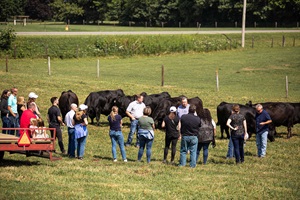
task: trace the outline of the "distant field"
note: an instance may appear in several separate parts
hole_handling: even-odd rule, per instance
[[[241,27],[233,28],[235,27],[229,28],[197,28],[197,26],[188,28],[182,27],[181,28],[177,27],[169,28],[171,27],[143,27],[125,26],[103,25],[76,25],[70,24],[68,28],[70,32],[81,32],[85,31],[98,32],[105,32],[110,31],[108,32],[121,31],[195,31],[199,30],[208,31],[233,30],[241,30]],[[14,27],[12,23],[7,24],[12,27],[18,32],[65,32],[66,25],[62,23],[50,23],[44,22],[46,23],[40,22],[42,23],[35,23],[31,24],[29,23],[25,26],[18,24]],[[247,30],[282,30],[286,29],[291,30],[297,30],[297,28],[260,28],[247,27]],[[0,25],[0,30],[8,25]]]
[[[113,163],[111,157],[111,146],[108,134],[108,126],[105,116],[101,116],[101,127],[88,126],[89,132],[85,156],[83,161],[69,159],[65,157],[60,161],[52,162],[39,158],[5,154],[5,160],[0,165],[0,199],[76,199],[231,199],[300,199],[300,193],[300,146],[300,124],[296,125],[293,129],[293,138],[286,140],[286,127],[278,128],[278,135],[275,142],[268,144],[267,157],[259,160],[256,156],[255,138],[251,138],[245,146],[246,155],[244,164],[236,166],[234,160],[226,160],[227,140],[217,139],[217,145],[215,149],[210,148],[208,165],[204,166],[200,162],[194,170],[187,167],[179,168],[175,166],[162,164],[164,141],[164,132],[160,130],[155,130],[155,137],[152,161],[149,165],[145,162],[137,163],[137,149],[133,147],[127,147],[128,163],[117,162]],[[145,91],[149,94],[167,91],[173,96],[185,95],[189,97],[199,96],[203,101],[205,107],[210,109],[216,122],[216,107],[222,101],[235,102],[244,104],[250,100],[254,102],[278,101],[289,102],[300,102],[300,47],[288,46],[284,48],[277,46],[273,48],[260,46],[260,48],[250,48],[204,53],[179,53],[167,55],[145,56],[136,56],[125,58],[111,56],[100,58],[100,79],[96,75],[96,67],[97,57],[93,57],[74,59],[51,59],[51,76],[48,75],[46,59],[9,59],[9,72],[5,72],[5,59],[0,59],[0,90],[14,86],[19,87],[19,95],[26,96],[32,91],[36,92],[39,96],[37,102],[44,118],[50,105],[49,99],[53,96],[59,96],[62,91],[70,89],[76,93],[82,104],[89,93],[93,91],[122,88],[127,96]],[[161,65],[165,66],[165,87],[161,86]],[[220,84],[220,92],[216,91],[215,74],[218,69]],[[289,80],[289,97],[285,96],[285,79],[287,75]],[[126,140],[129,130],[128,121],[126,117],[123,133]],[[67,131],[65,127],[63,131],[65,145],[67,145]],[[176,162],[179,158],[179,143],[176,156]],[[217,127],[217,135],[220,136],[219,127]],[[120,156],[118,151],[118,160]]]

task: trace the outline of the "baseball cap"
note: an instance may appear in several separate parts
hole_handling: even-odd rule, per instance
[[[176,110],[177,110],[175,106],[171,106],[173,107],[170,107],[170,112],[176,112]]]
[[[82,103],[79,107],[80,110],[82,111],[87,109],[89,107],[87,105],[83,104]]]
[[[34,98],[34,99],[38,98],[38,95],[33,92],[30,92],[28,96],[30,98]]]

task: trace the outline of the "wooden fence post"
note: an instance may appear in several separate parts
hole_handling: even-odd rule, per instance
[[[181,28],[181,22],[179,22],[179,28]]]
[[[16,45],[14,45],[14,59],[16,59]]]
[[[254,48],[254,36],[252,36],[252,48]]]
[[[164,65],[162,65],[162,69],[161,80],[161,86],[164,86]]]
[[[235,28],[237,28],[237,21],[235,21]]]
[[[286,76],[286,98],[288,98],[288,76]]]
[[[217,28],[217,22],[215,20],[215,28]]]
[[[76,58],[80,57],[79,56],[79,47],[77,43],[76,54]]]
[[[50,57],[48,55],[48,74],[50,77],[51,73],[51,68]]]
[[[285,47],[285,36],[283,34],[282,43],[282,47]]]
[[[8,72],[8,56],[6,54],[6,72]]]
[[[271,44],[271,48],[273,48],[273,39],[272,37]]]
[[[98,58],[97,63],[97,78],[101,77],[100,76],[100,62]]]
[[[218,69],[216,69],[216,88],[218,92],[219,90],[219,82]]]
[[[293,37],[293,47],[295,47],[295,37]]]

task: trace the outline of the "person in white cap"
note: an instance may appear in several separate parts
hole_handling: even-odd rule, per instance
[[[65,119],[65,123],[68,128],[68,140],[69,138],[68,147],[68,156],[71,158],[75,158],[75,152],[76,148],[75,143],[75,129],[73,124],[73,120],[75,113],[77,110],[77,105],[74,103],[72,103],[70,107],[71,107],[70,111],[66,114]]]
[[[176,152],[176,147],[178,139],[180,139],[180,132],[179,134],[180,126],[181,126],[179,118],[176,114],[177,109],[176,108],[175,106],[171,106],[169,111],[171,112],[167,115],[165,117],[162,123],[162,128],[165,128],[166,133],[165,138],[165,143],[164,154],[163,163],[166,163],[167,161],[167,157],[170,145],[172,142],[171,159],[171,163],[174,164],[174,160]]]
[[[73,124],[75,129],[75,144],[77,147],[77,155],[78,159],[82,160],[83,158],[84,153],[85,149],[86,141],[88,133],[87,127],[88,123],[87,117],[86,113],[88,106],[84,104],[81,104],[79,107],[79,111],[77,111],[73,118],[74,122]]]
[[[36,116],[39,117],[40,117],[40,113],[37,105],[35,101],[37,101],[35,100],[39,97],[38,96],[36,93],[32,92],[30,92],[28,96],[27,106],[28,108],[28,106],[31,102],[35,102],[35,104],[36,106],[34,114],[38,115]]]

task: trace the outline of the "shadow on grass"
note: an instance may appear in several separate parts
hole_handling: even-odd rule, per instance
[[[40,162],[38,161],[21,161],[17,160],[5,159],[4,157],[4,159],[0,161],[0,167],[17,166],[15,167],[25,166],[23,165],[29,166],[40,165]]]

